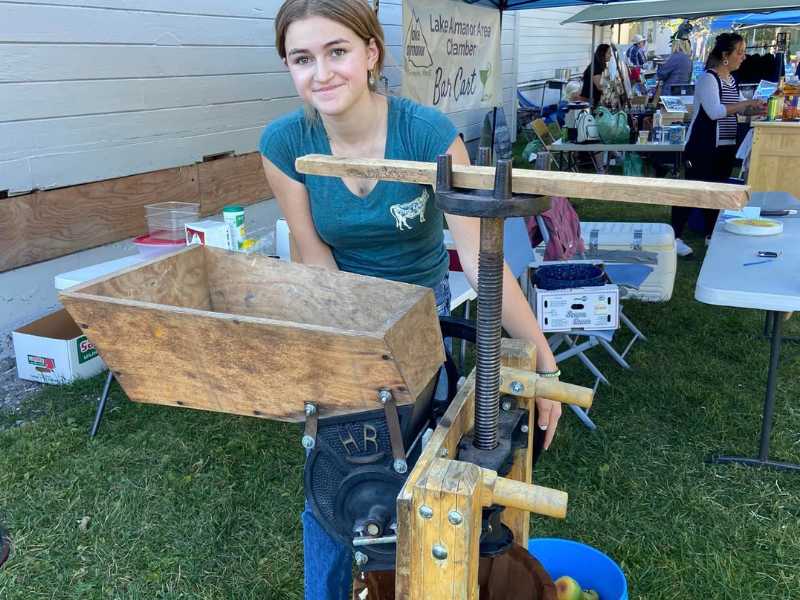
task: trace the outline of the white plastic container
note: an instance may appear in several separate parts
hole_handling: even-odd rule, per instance
[[[590,330],[616,330],[619,326],[619,291],[618,286],[611,284],[601,286],[585,287],[551,290],[545,290],[534,287],[536,302],[536,314],[541,330],[545,332],[568,331],[575,329]]]
[[[581,236],[585,245],[585,258],[600,260],[607,264],[643,264],[651,266],[654,270],[645,280],[639,289],[628,289],[625,298],[656,302],[668,301],[672,295],[676,273],[677,263],[674,232],[670,225],[662,223],[588,222],[581,222]]]
[[[187,222],[197,221],[200,205],[196,203],[178,202],[163,202],[145,205],[146,216],[149,234],[152,238],[170,241],[179,241],[185,239],[184,227]]]

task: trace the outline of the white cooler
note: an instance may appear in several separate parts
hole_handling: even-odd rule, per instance
[[[581,235],[586,248],[585,259],[601,260],[605,263],[641,264],[653,267],[653,271],[638,289],[629,289],[625,298],[654,302],[663,302],[671,299],[676,273],[676,253],[674,231],[670,225],[662,223],[587,222],[581,222]]]

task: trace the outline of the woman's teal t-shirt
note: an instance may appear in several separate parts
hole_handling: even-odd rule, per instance
[[[332,154],[324,126],[319,118],[311,123],[300,109],[268,124],[261,137],[260,150],[263,155],[288,176],[304,184],[308,191],[312,218],[320,238],[330,246],[338,267],[345,271],[430,287],[437,285],[446,275],[450,261],[443,243],[443,213],[435,205],[432,188],[425,185],[380,180],[367,196],[362,198],[352,193],[340,178],[299,174],[295,169],[295,159],[306,154]],[[407,99],[388,96],[388,119],[385,158],[390,159],[435,162],[437,155],[447,152],[458,132],[448,118],[436,109],[420,105]]]

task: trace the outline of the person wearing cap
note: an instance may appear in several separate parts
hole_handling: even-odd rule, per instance
[[[626,60],[629,67],[642,67],[646,61],[646,56],[644,48],[647,40],[641,34],[636,34],[632,37],[630,46],[626,51]]]

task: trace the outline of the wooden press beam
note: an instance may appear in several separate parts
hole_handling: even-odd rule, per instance
[[[687,180],[650,178],[518,169],[513,171],[512,192],[518,194],[560,196],[622,202],[722,209],[739,209],[749,202],[749,187],[729,184],[721,184]],[[296,169],[303,174],[390,180],[435,185],[436,163],[379,159],[340,158],[324,155],[307,155],[296,160]],[[494,186],[494,167],[453,165],[453,185],[458,188],[491,190]]]

